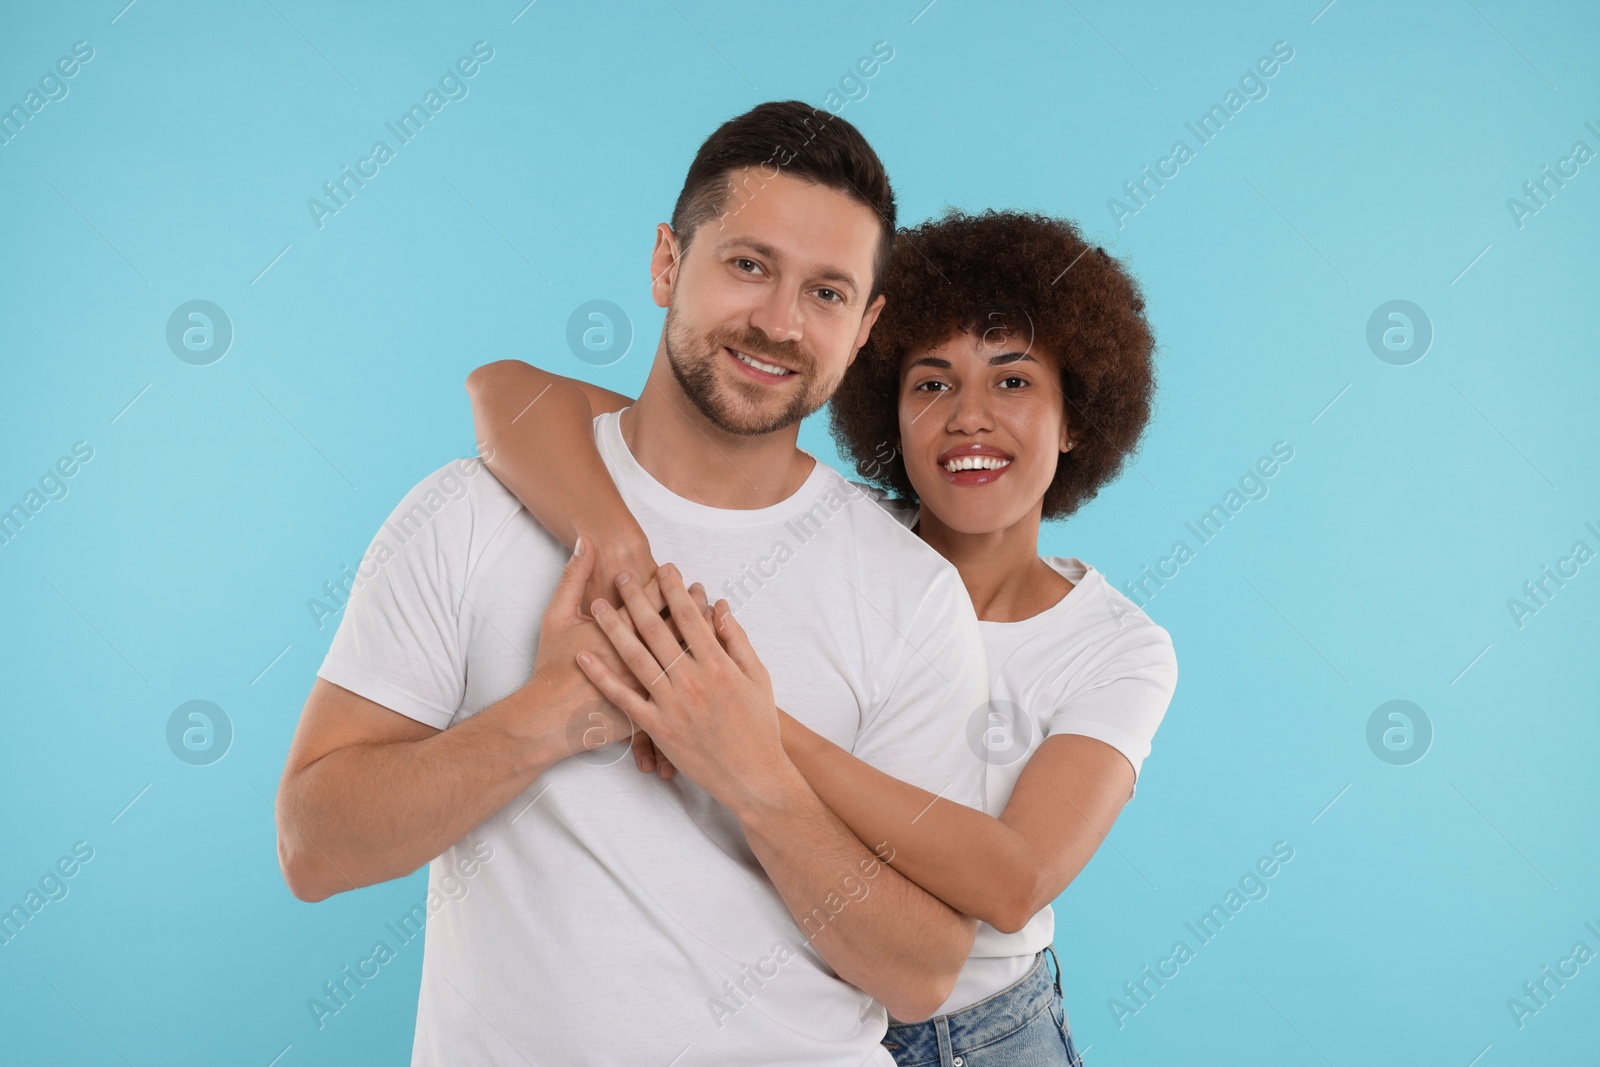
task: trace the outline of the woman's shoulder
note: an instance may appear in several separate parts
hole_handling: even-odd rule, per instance
[[[1063,601],[1077,600],[1072,611],[1063,618],[1079,641],[1118,655],[1164,663],[1175,659],[1170,634],[1130,598],[1114,587],[1102,572],[1076,557],[1041,557],[1044,562],[1075,586]]]

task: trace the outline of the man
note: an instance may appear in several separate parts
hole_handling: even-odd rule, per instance
[[[586,734],[621,723],[574,661],[582,651],[624,669],[579,600],[596,552],[581,542],[573,558],[476,465],[451,466],[418,484],[376,538],[293,740],[279,797],[279,856],[290,890],[306,901],[404,875],[430,860],[430,889],[455,887],[428,920],[413,1064],[887,1064],[885,1007],[902,1021],[926,1018],[945,998],[972,944],[974,925],[889,867],[828,810],[781,751],[774,713],[713,722],[669,753],[684,773],[665,781],[632,768],[624,743],[595,750]],[[966,720],[986,699],[987,675],[975,614],[953,567],[795,444],[800,420],[828,399],[875,321],[894,224],[894,200],[880,162],[853,126],[794,102],[764,104],[722,126],[701,147],[652,256],[653,299],[669,309],[650,376],[637,404],[595,420],[597,446],[654,550],[714,590],[736,589],[740,623],[764,659],[777,705],[881,770],[978,808],[983,765],[964,744]]]

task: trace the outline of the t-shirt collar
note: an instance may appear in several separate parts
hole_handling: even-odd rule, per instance
[[[642,497],[651,506],[686,523],[723,528],[755,527],[782,523],[808,509],[833,475],[832,469],[803,450],[798,450],[813,459],[813,468],[801,486],[787,498],[769,506],[756,509],[728,509],[711,507],[680,496],[661,483],[637,461],[627,444],[620,427],[620,411],[601,414],[595,418],[596,443],[614,478],[626,494]]]

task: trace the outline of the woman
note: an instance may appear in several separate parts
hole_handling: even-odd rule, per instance
[[[893,867],[979,924],[972,953],[946,1003],[925,1023],[891,1023],[884,1042],[901,1065],[1078,1064],[1056,973],[1044,968],[1055,928],[1051,903],[1084,867],[1134,791],[1137,774],[1175,687],[1176,665],[1168,635],[1086,563],[1037,555],[1040,522],[1070,515],[1118,473],[1148,421],[1153,388],[1152,343],[1137,283],[1068,221],[1030,214],[986,212],[976,217],[954,213],[899,234],[887,276],[885,309],[830,405],[833,434],[883,505],[956,566],[978,613],[991,671],[991,701],[968,725],[968,740],[986,762],[985,811],[935,801],[934,795],[879,771],[782,714],[784,748],[815,790],[863,842],[894,840]],[[647,540],[624,506],[595,450],[587,417],[626,406],[628,398],[510,361],[479,368],[468,380],[480,440],[496,443],[484,461],[569,548],[583,530],[600,549],[595,596],[609,596],[617,573],[656,574]],[[743,632],[721,604],[712,624],[725,646],[750,654]],[[584,669],[624,712],[632,694],[602,667]],[[634,750],[642,772],[674,773],[640,732]],[[544,410],[524,419],[536,397]]]

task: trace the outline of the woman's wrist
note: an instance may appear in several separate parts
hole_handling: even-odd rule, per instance
[[[778,708],[781,741],[785,751],[793,762],[800,766],[802,760],[808,753],[817,736],[805,726],[782,709]]]
[[[626,522],[613,522],[597,527],[580,527],[579,531],[597,551],[596,568],[590,580],[585,603],[596,597],[605,599],[618,607],[622,605],[616,586],[617,576],[626,571],[640,582],[649,600],[659,609],[666,607],[656,577],[657,566],[652,556],[648,541],[629,514]]]

